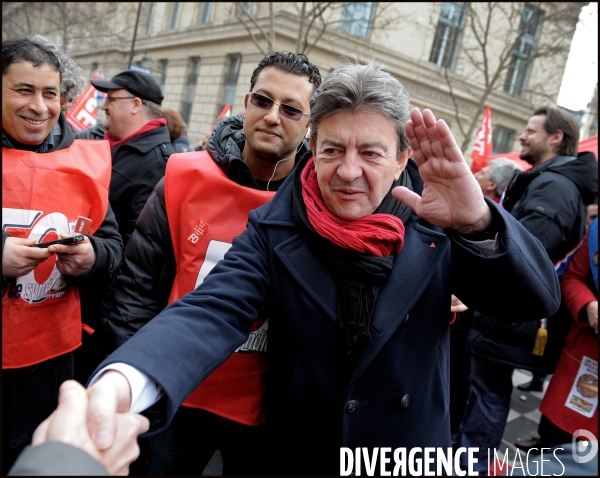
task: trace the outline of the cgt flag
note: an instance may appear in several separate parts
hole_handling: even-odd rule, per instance
[[[491,114],[491,108],[488,104],[477,132],[476,140],[470,157],[473,159],[472,169],[477,163],[484,162],[487,157],[491,154],[493,148],[492,143]]]
[[[66,120],[75,130],[80,131],[96,124],[96,118],[97,102],[104,100],[106,93],[100,92],[95,89],[91,83],[90,83],[83,93],[78,96],[75,103],[66,114]],[[99,66],[92,75],[92,80],[104,79],[104,72],[102,66]]]

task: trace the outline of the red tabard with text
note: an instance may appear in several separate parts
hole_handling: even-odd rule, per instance
[[[266,203],[274,196],[274,192],[261,191],[242,186],[231,181],[215,163],[207,151],[176,154],[169,158],[165,175],[165,194],[167,211],[177,267],[176,278],[170,295],[169,304],[196,287],[229,247],[234,237],[239,235],[245,230],[249,211]],[[194,408],[200,408],[246,425],[255,425],[264,421],[264,409],[262,401],[265,388],[266,342],[267,322],[262,317],[254,325],[249,340],[207,378],[186,400],[182,405]]]
[[[3,229],[14,237],[34,239],[43,242],[60,238],[60,234],[69,232],[69,222],[82,215],[93,220],[92,233],[102,224],[108,205],[108,190],[111,174],[111,158],[108,143],[104,141],[76,140],[68,149],[42,154],[2,147],[2,215]],[[56,268],[56,255],[54,254],[28,274],[17,278],[12,286],[3,286],[2,307],[2,369],[30,366],[74,350],[81,344],[81,316],[78,289],[68,284],[68,278],[63,278]]]

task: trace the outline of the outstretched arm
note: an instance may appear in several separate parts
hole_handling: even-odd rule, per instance
[[[406,124],[406,133],[410,141],[414,159],[419,168],[419,172],[424,182],[422,197],[402,186],[394,188],[392,193],[395,198],[409,206],[418,216],[439,227],[453,229],[462,235],[471,234],[483,230],[491,223],[492,215],[488,205],[486,204],[480,187],[470,170],[447,124],[442,120],[437,120],[430,110],[426,109],[421,113],[417,107],[411,111],[411,119]]]

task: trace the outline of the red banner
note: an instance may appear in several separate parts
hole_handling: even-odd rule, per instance
[[[66,118],[69,123],[75,130],[80,131],[96,124],[97,100],[104,100],[106,93],[97,91],[90,83],[83,93],[77,96],[77,100],[68,110],[66,114]],[[104,72],[102,66],[99,66],[92,75],[92,80],[104,79]]]
[[[471,153],[471,157],[473,161],[472,169],[479,163],[483,162],[491,153],[493,148],[492,145],[491,111],[490,104],[486,109],[478,130],[476,140]]]
[[[96,90],[91,83],[78,98],[72,109],[66,114],[66,119],[72,127],[78,131],[80,131],[96,124],[96,111],[97,107]]]
[[[211,127],[208,134],[210,135],[210,134],[213,130],[216,124],[217,123],[222,119],[231,115],[231,104],[227,103],[224,107],[218,116],[216,121]]]

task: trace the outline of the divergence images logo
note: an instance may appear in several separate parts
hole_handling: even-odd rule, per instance
[[[574,433],[572,441],[572,455],[576,463],[586,463],[594,459],[598,452],[598,442],[594,434],[587,430],[583,429],[579,429]],[[585,440],[577,441],[579,437],[585,438]]]

